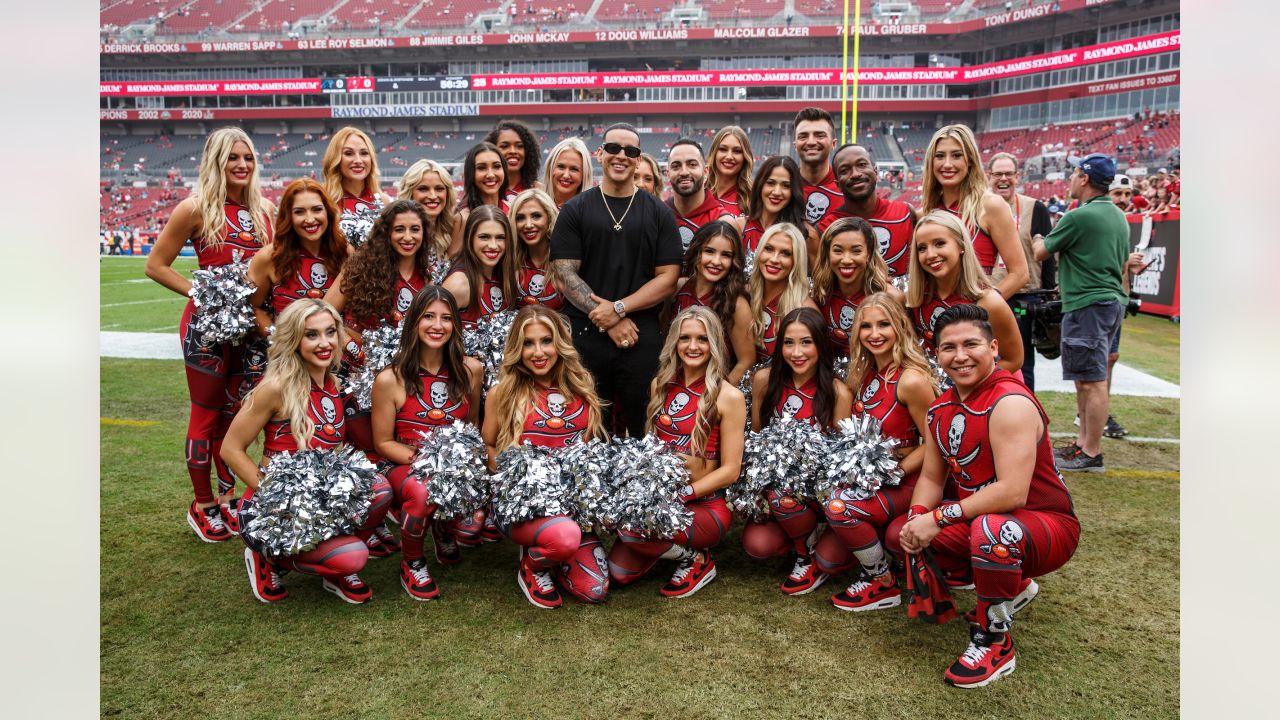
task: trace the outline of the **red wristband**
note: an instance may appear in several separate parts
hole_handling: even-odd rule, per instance
[[[959,502],[945,502],[932,512],[935,522],[939,528],[944,528],[950,525],[955,524],[964,520],[964,512]]]
[[[909,509],[908,516],[908,520],[912,519],[918,516],[929,514],[929,509],[922,505],[912,505]]]

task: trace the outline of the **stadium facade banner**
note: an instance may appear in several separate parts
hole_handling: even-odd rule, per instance
[[[841,82],[840,68],[816,69],[722,70],[520,74],[426,77],[294,79],[197,81],[100,82],[100,97],[127,97],[175,95],[197,96],[214,95],[336,93],[386,91],[553,89],[653,87],[831,85]],[[1180,31],[1174,31],[1018,59],[967,67],[937,68],[860,68],[857,81],[863,84],[961,84],[987,81],[1180,50]],[[1154,85],[1135,85],[1127,89],[1140,89]],[[1106,94],[1114,91],[1100,90],[1088,94]],[[1137,77],[1114,82],[1138,82]]]
[[[147,109],[100,109],[100,121],[147,121],[204,120],[282,119],[331,118],[331,109],[328,105],[319,107],[260,107],[236,108]]]
[[[489,34],[436,34],[401,37],[363,37],[286,40],[233,40],[225,41],[106,43],[100,45],[100,54],[154,54],[340,50],[505,45],[683,41],[734,39],[827,38],[841,37],[841,25],[829,25],[708,28],[704,27],[657,29],[614,29],[591,31],[518,32]],[[1055,4],[1021,8],[955,23],[888,23],[868,22],[859,27],[862,36],[912,36],[961,34],[1109,4],[1118,0],[1061,0]]]
[[[1142,300],[1141,311],[1168,317],[1180,316],[1180,211],[1172,211],[1166,214],[1152,217],[1149,245],[1144,251],[1144,262],[1148,264],[1146,270],[1134,276],[1131,282],[1131,293]],[[1131,248],[1136,248],[1142,237],[1143,215],[1129,215]]]
[[[332,118],[340,119],[396,117],[472,117],[480,115],[480,104],[451,104],[447,105],[429,104],[397,104],[395,105],[356,105],[334,106],[330,108]]]

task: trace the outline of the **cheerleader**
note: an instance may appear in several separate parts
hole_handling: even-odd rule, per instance
[[[408,596],[416,600],[431,600],[441,595],[429,572],[424,555],[424,535],[430,523],[437,562],[454,565],[461,560],[454,529],[431,518],[436,508],[427,494],[426,478],[411,475],[411,464],[425,431],[458,421],[478,424],[483,368],[478,360],[463,356],[460,318],[453,296],[438,286],[431,285],[416,294],[406,312],[399,349],[391,365],[377,375],[373,389],[373,435],[378,454],[394,465],[387,473],[399,509],[402,541],[401,584]],[[471,521],[472,528],[484,520],[483,512]]]
[[[337,449],[346,437],[341,395],[336,375],[344,333],[338,312],[323,300],[307,298],[291,305],[279,314],[268,355],[268,367],[260,384],[249,394],[231,424],[221,451],[224,461],[249,487],[242,498],[240,512],[245,518],[254,515],[253,495],[262,481],[270,458],[278,453],[314,449]],[[370,557],[364,540],[381,523],[392,501],[392,489],[380,475],[373,487],[368,516],[355,536],[345,535],[330,538],[309,551],[290,556],[267,556],[246,539],[245,562],[254,596],[263,602],[276,602],[288,596],[280,581],[282,573],[291,570],[322,577],[322,587],[349,603],[360,604],[372,599],[372,590],[357,575]],[[261,433],[265,433],[262,462],[256,465],[246,451]]]
[[[762,238],[756,263],[748,282],[748,292],[752,317],[752,328],[757,351],[755,360],[757,364],[767,362],[773,357],[778,334],[778,319],[803,306],[818,310],[808,293],[808,256],[804,249],[804,239],[798,227],[789,223],[781,223],[769,227]]]
[[[634,180],[637,187],[650,193],[661,200],[664,191],[661,168],[656,158],[647,153],[642,153],[634,175]]]
[[[478,206],[468,215],[464,230],[463,250],[442,285],[456,300],[464,327],[474,328],[478,320],[511,308],[517,296],[516,272],[511,245],[514,236],[509,220],[496,206]]]
[[[193,243],[201,270],[252,258],[273,236],[274,206],[262,196],[255,150],[251,139],[240,128],[226,127],[212,131],[205,142],[200,164],[197,188],[176,206],[146,261],[146,276],[180,295],[188,296],[192,282],[171,267],[188,240]],[[250,337],[244,345],[205,345],[195,333],[192,321],[196,311],[193,301],[188,301],[181,316],[179,332],[190,399],[190,411],[185,443],[186,462],[195,497],[186,513],[186,519],[198,538],[206,542],[221,542],[238,532],[233,493],[235,479],[220,459],[220,444],[249,377],[265,357],[265,340]],[[211,490],[211,471],[215,465],[218,472],[218,497]]]
[[[690,478],[680,495],[694,516],[690,527],[669,538],[654,538],[622,531],[609,556],[610,578],[623,586],[641,578],[661,558],[678,560],[677,570],[659,591],[662,596],[680,598],[694,594],[716,577],[716,568],[708,550],[722,541],[733,519],[724,499],[724,488],[736,481],[740,472],[744,440],[745,401],[742,393],[723,376],[727,362],[724,332],[714,312],[700,305],[681,310],[672,322],[661,353],[659,368],[651,384],[646,431],[657,435],[670,448],[682,456]]]
[[[397,199],[410,199],[419,203],[425,210],[429,221],[426,231],[427,244],[431,251],[430,268],[430,284],[441,283],[452,260],[461,249],[462,227],[462,217],[455,212],[457,203],[452,177],[448,170],[434,160],[422,159],[410,166],[401,179]]]
[[[933,210],[918,222],[913,240],[914,251],[910,257],[909,283],[905,306],[910,309],[917,334],[922,338],[925,350],[930,357],[936,356],[933,324],[946,308],[959,304],[977,304],[987,311],[1000,348],[999,366],[1019,376],[1024,351],[1015,318],[1003,297],[990,286],[978,265],[973,248],[958,217],[944,210]]]
[[[744,246],[748,257],[753,257],[759,250],[764,231],[779,223],[788,223],[804,231],[806,254],[810,266],[815,265],[820,237],[806,218],[804,196],[802,190],[804,182],[797,163],[788,156],[770,156],[762,162],[754,181],[750,187],[748,207],[743,233]]]
[[[725,379],[735,387],[756,359],[755,339],[752,333],[752,314],[743,273],[744,256],[736,228],[729,222],[717,220],[704,225],[694,234],[684,260],[684,276],[678,282],[676,294],[673,299],[673,313],[678,314],[691,307],[702,306],[710,308],[717,317],[724,334],[721,340],[726,350],[725,365]]]
[[[517,313],[506,343],[499,383],[489,392],[485,405],[482,433],[488,449],[491,469],[496,469],[496,457],[504,450],[526,442],[547,448],[562,448],[594,438],[606,439],[601,418],[601,407],[590,373],[583,367],[577,351],[571,343],[569,326],[559,314],[540,304],[523,306]],[[588,603],[604,602],[608,589],[608,564],[600,540],[592,533],[583,533],[575,520],[565,514],[521,522],[501,530],[521,547],[517,584],[532,605],[549,610],[563,604],[555,579],[570,593]]]
[[[709,147],[706,189],[719,200],[724,211],[735,216],[749,214],[754,158],[749,139],[745,131],[738,126],[730,125],[722,128],[715,134]]]
[[[342,219],[362,214],[379,212],[389,198],[381,192],[377,158],[372,139],[359,129],[348,126],[335,132],[328,145],[322,159],[322,175],[325,192],[333,203],[338,206]],[[364,237],[354,238],[349,239],[352,245],[357,246],[363,243]]]
[[[507,180],[504,161],[496,146],[486,142],[480,142],[471,148],[464,158],[463,171],[463,194],[459,213],[464,223],[471,211],[486,205],[499,208],[504,214],[508,208],[505,199]]]
[[[823,234],[813,275],[812,297],[823,316],[827,326],[831,347],[838,356],[853,352],[849,348],[854,325],[854,315],[863,299],[877,292],[886,292],[901,305],[905,300],[904,294],[889,284],[887,265],[879,253],[872,227],[860,217],[842,218],[831,224]]]
[[[524,304],[541,303],[559,312],[565,305],[565,298],[557,292],[552,284],[548,268],[551,234],[558,216],[558,211],[550,196],[540,189],[528,189],[515,196],[511,202],[511,208],[508,217],[518,239],[513,244],[514,261],[518,272],[518,285],[519,303]]]
[[[931,370],[916,339],[906,312],[892,294],[881,292],[870,295],[858,306],[847,383],[853,399],[853,415],[869,414],[879,422],[882,437],[899,440],[895,452],[904,475],[898,485],[880,489],[870,499],[861,499],[853,489],[841,488],[831,495],[823,508],[828,526],[815,551],[819,570],[833,575],[855,564],[862,566],[859,577],[847,588],[830,599],[839,610],[858,612],[894,607],[901,603],[901,594],[879,537],[892,519],[906,512],[926,450],[920,440],[928,434],[926,414],[937,393]]]
[[[546,160],[543,178],[543,186],[552,197],[557,209],[562,208],[567,201],[581,192],[594,186],[592,166],[586,144],[579,138],[570,136],[553,147]]]
[[[925,214],[935,209],[942,209],[960,218],[976,254],[976,263],[991,286],[1006,300],[1019,291],[1029,278],[1028,258],[1018,237],[1014,220],[1004,199],[989,191],[973,131],[965,125],[956,124],[943,127],[934,134],[926,151],[927,170],[924,174],[922,189],[922,209]],[[996,285],[990,277],[998,262],[1003,263],[1009,273]]]
[[[831,431],[839,421],[850,416],[852,398],[849,388],[835,377],[832,367],[832,354],[821,315],[812,307],[801,307],[787,312],[780,323],[779,340],[774,349],[772,364],[755,375],[753,382],[752,428],[762,428],[783,416],[817,425],[824,430]],[[772,516],[764,520],[749,522],[742,532],[742,543],[747,554],[756,559],[778,557],[791,552],[795,555],[793,570],[780,586],[781,591],[790,595],[808,594],[821,585],[830,576],[816,566],[814,555],[822,509],[815,500],[805,500],[771,491],[766,496]]]
[[[529,189],[540,188],[537,178],[541,157],[541,152],[538,141],[527,125],[518,120],[507,119],[499,121],[483,140],[497,147],[504,161],[505,174],[508,180],[504,198],[505,202],[509,204],[520,193]]]

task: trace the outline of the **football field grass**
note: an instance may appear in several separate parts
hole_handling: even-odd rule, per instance
[[[1013,630],[1019,665],[1014,675],[980,691],[957,691],[942,684],[941,673],[968,642],[962,621],[935,628],[907,618],[901,608],[865,614],[838,613],[827,600],[853,577],[836,577],[807,597],[786,597],[776,589],[790,565],[749,560],[740,548],[740,522],[715,553],[720,577],[692,598],[668,601],[656,593],[673,568],[664,561],[650,577],[614,593],[602,607],[567,601],[560,611],[539,611],[526,602],[515,584],[516,549],[509,541],[464,552],[463,564],[441,568],[427,553],[444,598],[428,603],[411,602],[398,585],[398,557],[370,561],[362,576],[376,594],[367,606],[350,606],[321,590],[319,580],[293,573],[283,579],[291,597],[272,606],[256,602],[249,590],[239,541],[210,545],[197,541],[182,517],[192,495],[182,455],[188,400],[180,361],[101,359],[101,711],[104,716],[135,718],[435,717],[486,718],[666,718],[1175,717],[1179,709],[1179,445],[1104,440],[1108,473],[1066,476],[1083,526],[1080,548],[1066,567],[1041,579],[1041,595],[1018,616]],[[112,259],[103,263],[103,329],[152,330],[176,325],[183,299],[156,286],[125,282],[141,277],[141,261]],[[1152,317],[1128,321],[1123,360],[1177,382],[1177,326]],[[1137,436],[1178,438],[1178,400],[1117,397],[1114,412]],[[1069,431],[1075,402],[1069,394],[1043,393],[1054,431]],[[961,612],[973,607],[972,592],[955,593]],[[1136,320],[1150,321],[1148,333],[1127,332]],[[113,302],[162,300],[109,307]]]

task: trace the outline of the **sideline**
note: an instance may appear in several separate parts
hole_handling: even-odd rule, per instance
[[[1149,443],[1176,444],[1180,445],[1180,438],[1162,438],[1150,437],[1126,436],[1124,437],[1115,439],[1122,442]],[[1078,433],[1074,432],[1050,432],[1050,437],[1055,439],[1078,438]]]

